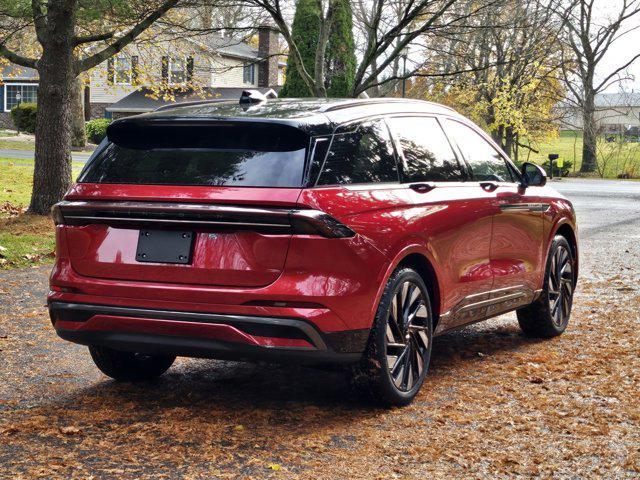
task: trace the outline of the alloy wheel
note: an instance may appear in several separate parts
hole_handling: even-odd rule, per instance
[[[399,285],[391,301],[387,318],[385,342],[387,365],[391,379],[398,390],[408,392],[419,382],[425,371],[429,344],[428,326],[429,322],[429,311],[426,303],[426,299],[418,285],[412,281],[407,281]]]
[[[565,246],[560,245],[555,251],[551,260],[550,271],[547,288],[548,288],[549,305],[552,319],[556,326],[561,327],[567,323],[570,315],[574,288],[574,281],[571,254]]]

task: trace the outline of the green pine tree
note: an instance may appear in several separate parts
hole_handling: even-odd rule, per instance
[[[320,14],[316,0],[297,0],[296,5],[296,9],[292,26],[292,38],[299,50],[305,67],[308,73],[312,76],[314,75],[315,58],[318,41],[320,22]],[[290,55],[287,61],[285,84],[280,92],[279,96],[292,98],[299,97],[311,97],[312,93],[307,86],[298,71],[292,56]]]
[[[328,97],[351,97],[355,80],[356,61],[353,33],[353,24],[352,11],[349,0],[334,0],[334,10],[330,36],[326,54],[325,83]]]

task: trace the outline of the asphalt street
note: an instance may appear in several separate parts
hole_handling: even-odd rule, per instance
[[[581,257],[582,265],[588,268],[596,267],[600,258],[590,252],[599,252],[607,248],[618,248],[616,241],[622,238],[632,241],[640,239],[640,181],[606,180],[591,180],[563,179],[559,181],[552,181],[551,186],[567,197],[573,204],[577,214],[582,253]]]

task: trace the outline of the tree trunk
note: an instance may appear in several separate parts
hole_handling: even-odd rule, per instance
[[[512,127],[506,127],[505,131],[503,151],[507,154],[506,155],[513,159],[514,157],[516,141],[515,134]]]
[[[381,97],[381,89],[379,84],[378,77],[375,77],[374,82],[374,86],[369,89],[371,93],[370,94],[372,97],[377,98]],[[372,69],[375,71],[377,68],[377,59],[373,59],[372,62]]]
[[[595,117],[595,94],[588,88],[585,97],[585,102],[583,108],[583,147],[582,162],[580,170],[581,173],[586,173],[595,172],[597,165],[597,127]]]
[[[52,206],[61,199],[71,184],[71,165],[70,148],[72,115],[71,105],[75,76],[73,54],[73,44],[76,1],[72,0],[50,1],[46,15],[48,25],[42,32],[42,54],[38,62],[39,83],[35,151],[35,164],[33,182],[33,190],[29,212],[37,214],[48,214]]]
[[[74,80],[71,102],[72,117],[71,134],[71,146],[74,148],[82,148],[86,146],[86,137],[83,84],[82,79],[79,77]]]
[[[504,150],[504,126],[500,125],[496,127],[498,128],[493,129],[490,133],[491,136],[493,141],[497,144]]]
[[[315,88],[314,95],[318,97],[327,97],[327,92],[325,82],[325,61],[331,26],[333,11],[333,4],[330,3],[326,17],[321,11],[320,28],[319,26],[318,43],[316,48],[315,65],[315,71],[314,86]]]

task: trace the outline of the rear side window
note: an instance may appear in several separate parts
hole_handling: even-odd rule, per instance
[[[469,127],[456,121],[447,121],[446,127],[470,166],[473,181],[482,181],[515,182],[511,170],[502,156],[494,147],[475,131]]]
[[[444,182],[461,181],[465,179],[463,171],[457,160],[449,142],[437,120],[431,117],[397,117],[389,119],[390,126],[400,143],[405,162],[403,172],[403,182],[433,181]]]
[[[325,160],[317,185],[336,185],[399,182],[398,172],[392,144],[388,130],[383,121],[374,121],[361,124],[354,132],[334,134],[330,148]]]
[[[220,124],[177,126],[173,125],[145,126],[132,124],[128,126],[121,126],[109,135],[110,142],[96,155],[77,181],[88,183],[223,186],[277,187],[298,187],[302,185],[308,139],[307,135],[291,127],[261,125]]]

